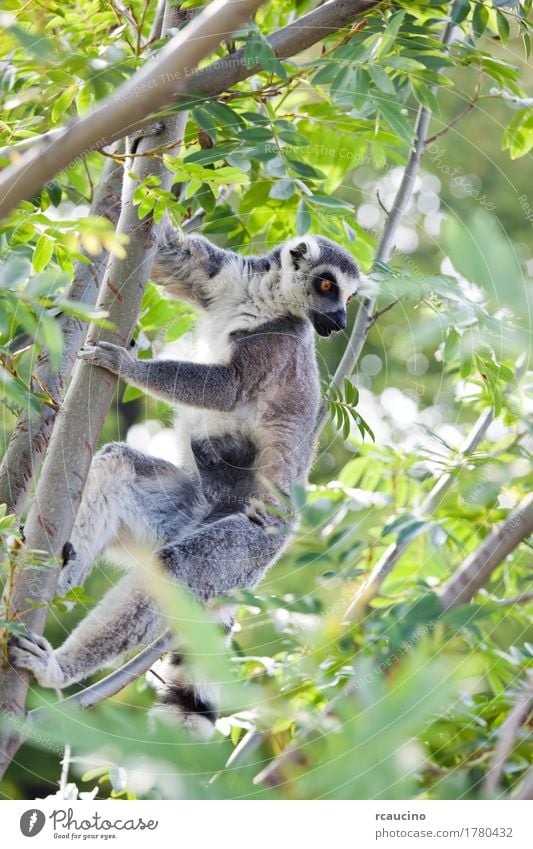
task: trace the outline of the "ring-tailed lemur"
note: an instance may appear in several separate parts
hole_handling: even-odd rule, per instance
[[[357,265],[347,251],[322,236],[295,238],[261,257],[245,257],[220,249],[199,235],[181,239],[168,227],[157,254],[152,277],[170,296],[190,302],[202,313],[191,361],[138,360],[121,347],[105,342],[82,348],[81,358],[178,407],[181,459],[178,465],[148,456],[122,443],[110,443],[94,457],[70,542],[66,546],[67,561],[60,577],[58,593],[83,583],[96,559],[117,542],[149,544],[167,573],[204,601],[255,586],[281,553],[293,520],[267,508],[269,504],[286,504],[296,483],[305,483],[313,458],[320,391],[312,327],[323,337],[346,327],[346,303],[363,288]],[[126,652],[157,637],[163,622],[138,570],[133,570],[117,584],[56,651],[43,637],[18,637],[10,645],[12,663],[33,673],[40,685],[60,688],[84,678]],[[158,670],[160,702],[178,708],[189,724],[212,723],[216,711],[200,691],[184,681],[180,655],[168,655]]]

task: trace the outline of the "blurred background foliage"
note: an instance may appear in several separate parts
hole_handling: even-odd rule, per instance
[[[436,594],[449,576],[531,488],[531,301],[533,202],[531,168],[533,83],[529,63],[530,2],[457,2],[452,5],[456,29],[449,55],[439,43],[449,3],[384,3],[360,21],[292,60],[279,63],[263,36],[314,6],[273,0],[235,40],[263,70],[216,100],[192,105],[182,157],[166,159],[177,180],[172,195],[148,180],[136,190],[140,217],[151,211],[243,253],[261,252],[297,233],[323,233],[345,245],[380,285],[377,313],[352,382],[357,412],[372,430],[363,437],[356,421],[344,433],[334,415],[323,433],[309,488],[297,494],[302,523],[298,537],[254,594],[242,594],[232,648],[215,646],[224,705],[216,736],[209,742],[194,742],[177,729],[145,727],[153,691],[141,680],[110,701],[81,716],[34,687],[31,706],[49,702],[48,713],[18,754],[2,786],[3,798],[34,798],[56,792],[63,745],[72,745],[67,793],[123,798],[481,798],[498,733],[532,665],[531,544],[517,548],[470,604],[441,613]],[[95,312],[68,300],[66,291],[75,263],[103,250],[127,251],[106,220],[86,217],[104,157],[95,152],[74,163],[0,225],[0,364],[3,398],[3,451],[21,408],[47,403],[46,389],[31,382],[37,354],[43,349],[59,364],[63,342],[55,316],[67,310],[87,321]],[[146,44],[154,2],[25,3],[5,0],[0,39],[1,137],[5,165],[21,141],[83,113],[127,78],[161,43]],[[100,440],[122,439],[144,451],[173,459],[172,410],[132,389],[120,386]],[[196,319],[189,307],[165,301],[150,283],[135,332],[141,356],[180,357]],[[407,213],[398,228],[391,265],[371,265],[411,145],[416,112],[421,104],[433,111],[428,141]],[[346,608],[363,577],[392,541],[411,542],[364,617],[350,626],[342,625]],[[56,645],[116,579],[115,567],[104,562],[71,607],[58,599],[51,605],[47,637]],[[526,724],[518,730],[503,772],[500,793],[514,793],[531,761],[531,738]],[[475,451],[465,459],[457,451],[480,412],[491,407],[495,418]],[[5,516],[0,521],[6,577],[22,546],[17,522]],[[421,499],[446,470],[454,475],[453,485],[432,516],[419,514]],[[348,338],[316,344],[325,386],[340,359]],[[199,613],[185,619],[193,660],[202,667],[206,632]],[[178,593],[175,615],[184,617]]]

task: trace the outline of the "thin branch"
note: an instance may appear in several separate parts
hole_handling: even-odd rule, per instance
[[[358,589],[346,612],[344,619],[346,624],[360,619],[369,603],[379,592],[385,579],[390,573],[400,558],[410,545],[412,540],[390,544],[368,577]],[[423,502],[416,514],[422,518],[428,518],[434,514],[441,504],[444,497],[455,479],[451,470],[441,475]],[[460,466],[475,449],[483,437],[494,416],[493,411],[490,407],[480,415],[466,439],[457,456],[456,467]]]
[[[516,800],[529,800],[533,799],[533,767],[528,770],[525,776],[523,783],[520,789],[517,794],[513,798]]]
[[[400,301],[400,299],[395,299],[383,308],[374,312],[370,321],[368,330],[372,326],[378,321],[380,317],[388,312],[396,306]]]
[[[514,746],[517,733],[526,720],[533,706],[533,671],[529,670],[526,674],[526,682],[517,697],[513,707],[500,727],[498,739],[494,752],[493,760],[485,778],[484,789],[487,796],[492,797],[496,795],[507,760]]]
[[[374,263],[387,263],[393,251],[397,229],[404,216],[411,198],[422,155],[425,148],[427,134],[431,118],[431,111],[421,106],[418,111],[414,129],[415,142],[406,164],[402,179],[391,207],[374,259]],[[349,378],[353,371],[361,353],[371,320],[376,301],[375,297],[367,297],[360,304],[348,342],[340,362],[332,379],[332,383],[338,387],[342,386],[345,378]],[[450,17],[444,29],[441,42],[448,49],[452,41],[454,26]],[[322,430],[328,420],[328,413],[325,409],[319,418],[318,431]],[[453,11],[454,3],[450,7],[450,16]]]
[[[164,17],[166,4],[166,0],[158,0],[156,10],[149,35],[148,40],[144,46],[143,44],[143,49],[153,42],[161,38]]]
[[[504,599],[500,599],[496,600],[497,604],[502,607],[513,607],[518,605],[527,604],[533,602],[533,592],[525,592],[510,598]]]
[[[115,377],[78,360],[67,394],[58,415],[43,466],[35,498],[29,512],[25,527],[26,540],[31,550],[46,552],[50,558],[59,558],[63,546],[70,536],[96,443],[112,400],[117,381]],[[92,342],[102,338],[125,346],[131,338],[156,249],[159,227],[150,215],[140,220],[133,199],[138,182],[150,176],[158,176],[162,189],[170,190],[172,178],[160,157],[148,157],[135,160],[124,180],[121,211],[117,230],[128,237],[127,255],[123,260],[110,256],[97,306],[107,313],[114,331],[102,330],[92,324],[87,336]],[[11,597],[11,607],[7,614],[9,618],[16,618],[38,634],[43,632],[47,613],[47,604],[54,595],[58,576],[58,568],[35,568],[26,569],[20,573]],[[7,714],[15,715],[22,713],[29,679],[29,675],[10,667],[0,676],[0,704]],[[178,149],[185,129],[187,112],[180,112],[166,122],[165,129],[159,138],[164,143],[174,140]],[[20,743],[17,732],[0,733],[0,775],[5,771]],[[139,150],[148,150],[153,140],[148,136],[139,141]],[[41,605],[28,611],[28,599]]]
[[[246,64],[244,49],[240,49],[200,70],[190,74],[190,69],[215,46],[222,31],[230,32],[246,19],[246,8],[250,14],[261,3],[250,0],[235,0],[224,3],[215,0],[212,4],[163,48],[154,62],[149,62],[92,111],[63,127],[17,144],[18,151],[31,144],[31,149],[0,174],[0,216],[4,216],[24,198],[30,197],[57,173],[78,157],[100,149],[125,136],[153,123],[155,112],[167,106],[218,97],[224,91],[261,70],[259,65],[250,67]],[[354,17],[378,5],[381,0],[333,0],[276,32],[268,39],[278,58],[283,59],[301,52],[352,22]],[[10,157],[10,147],[0,149],[0,157]]]
[[[516,549],[518,545],[533,533],[533,493],[529,493],[509,515],[506,520],[487,536],[479,548],[469,556],[463,564],[450,578],[440,594],[440,600],[444,610],[470,601],[475,594],[487,581],[498,566]]]
[[[99,703],[115,695],[130,683],[146,673],[149,669],[171,646],[171,638],[167,635],[162,635],[118,669],[112,672],[102,679],[61,701],[59,705],[77,705],[85,709],[90,709]],[[38,708],[28,712],[28,719],[38,722],[44,712],[44,708]]]
[[[460,121],[476,107],[476,102],[472,101],[466,105],[466,107],[457,115],[442,129],[426,140],[426,145],[431,144],[446,133],[456,124]]]

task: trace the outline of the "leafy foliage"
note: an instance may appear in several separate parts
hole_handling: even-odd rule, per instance
[[[148,737],[144,714],[153,699],[144,681],[81,717],[67,702],[48,711],[9,772],[2,792],[16,798],[54,793],[59,773],[58,753],[68,740],[74,748],[68,798],[94,794],[114,798],[480,798],[498,734],[533,663],[530,586],[532,550],[527,541],[515,550],[470,603],[443,613],[437,596],[450,576],[531,488],[530,316],[526,286],[533,203],[527,192],[533,134],[527,65],[530,48],[531,2],[455,2],[451,8],[458,35],[448,52],[440,42],[450,3],[428,2],[381,4],[353,25],[292,60],[279,60],[264,35],[289,22],[289,4],[274,0],[217,55],[241,46],[252,76],[214,100],[195,100],[189,113],[182,156],[159,150],[176,181],[171,193],[149,178],[135,188],[139,219],[150,213],[245,253],[262,251],[297,233],[319,232],[343,244],[380,283],[381,294],[358,370],[339,387],[329,384],[347,339],[318,344],[330,418],[310,485],[295,492],[301,528],[283,558],[255,592],[238,594],[239,616],[232,649],[225,649],[207,619],[179,590],[162,600],[184,625],[186,643],[204,647],[199,670],[221,685],[224,712],[214,741],[199,744],[163,725]],[[4,221],[0,231],[0,361],[7,439],[20,409],[52,403],[46,389],[33,380],[35,356],[43,350],[58,367],[64,345],[56,314],[64,311],[86,322],[96,314],[67,297],[75,262],[88,263],[102,248],[121,255],[127,247],[105,220],[85,216],[102,168],[102,154],[92,150]],[[162,46],[147,39],[155,3],[27,3],[5,0],[6,26],[0,34],[3,160],[19,155],[17,145],[84,112],[112,92]],[[125,438],[146,450],[167,451],[172,440],[169,409],[128,386],[107,421],[102,439]],[[151,283],[146,290],[135,335],[141,358],[179,345],[196,320],[189,306],[165,300]],[[409,209],[396,234],[397,251],[389,264],[373,262],[378,239],[412,147],[420,106],[433,115],[426,150]],[[48,636],[56,644],[116,577],[105,564],[84,589],[54,601]],[[403,547],[402,556],[359,622],[345,625],[345,609],[364,578],[391,544]],[[6,587],[21,560],[35,566],[13,518],[0,513],[0,540]],[[514,795],[532,758],[527,725],[518,730],[502,776],[501,794]],[[479,412],[489,408],[496,418],[474,450],[465,456],[458,448]],[[453,479],[431,516],[421,515],[420,505],[443,474]],[[20,626],[4,613],[5,635]],[[50,695],[33,691],[34,707]],[[32,776],[39,749],[40,778]]]

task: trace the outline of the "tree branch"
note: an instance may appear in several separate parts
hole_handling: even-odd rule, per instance
[[[36,494],[25,527],[27,541],[31,550],[46,552],[52,558],[58,558],[71,533],[97,439],[112,400],[117,380],[115,376],[78,361],[52,436]],[[157,245],[158,227],[150,214],[140,221],[132,199],[138,182],[149,176],[157,176],[164,191],[170,189],[172,177],[164,166],[162,156],[136,157],[131,166],[132,176],[125,175],[118,231],[128,236],[128,251],[125,259],[109,258],[98,307],[106,311],[114,331],[102,331],[92,324],[87,337],[91,342],[102,339],[126,346],[131,337]],[[6,616],[24,623],[35,632],[42,633],[47,615],[46,603],[53,598],[59,569],[30,567],[18,576]],[[196,46],[196,61],[214,46],[214,23],[227,5],[232,27],[242,22],[250,3],[242,3],[237,14],[234,3],[217,3],[215,13],[205,13],[192,23],[192,37],[198,39],[205,35],[201,50]],[[5,714],[15,716],[22,713],[29,676],[11,667],[4,671],[0,679],[0,706]],[[164,131],[157,139],[164,146],[172,142],[179,148],[187,119],[187,112],[180,112],[167,121]],[[17,733],[9,731],[0,734],[0,776],[5,770],[21,742]],[[138,153],[149,151],[154,140],[148,136],[140,140]],[[191,52],[183,49],[185,59]],[[32,608],[32,602],[42,606]]]
[[[195,73],[190,73],[190,68],[219,43],[220,36],[237,28],[260,4],[259,0],[215,0],[208,8],[164,47],[153,62],[148,63],[93,110],[64,127],[32,140],[32,147],[14,164],[0,173],[0,217],[6,215],[23,199],[31,196],[56,174],[76,158],[103,147],[153,122],[153,114],[167,106],[214,97],[260,70],[260,66],[247,67],[243,48]],[[268,39],[279,59],[286,58],[304,50],[351,22],[353,18],[377,5],[380,0],[333,0],[278,31]],[[0,156],[9,156],[9,148],[3,148]]]
[[[115,376],[78,361],[63,404],[58,413],[37,489],[25,526],[26,540],[31,549],[46,552],[51,558],[58,558],[64,544],[69,538],[82,495],[83,488],[98,437],[113,396],[117,380]],[[121,212],[117,230],[129,237],[126,259],[110,256],[97,306],[107,312],[115,330],[102,330],[92,324],[87,335],[89,340],[104,339],[125,346],[131,337],[156,248],[158,229],[150,215],[140,221],[132,199],[138,181],[128,176],[124,181]],[[15,585],[8,617],[16,618],[37,633],[42,633],[47,615],[47,606],[31,609],[31,602],[46,603],[53,597],[58,577],[58,568],[39,569],[29,567],[21,574]],[[9,715],[22,712],[29,677],[16,669],[7,669],[0,678],[0,705]],[[153,174],[160,178],[162,187],[168,191],[172,180],[160,157],[136,158],[131,170],[140,181]],[[20,743],[16,735],[0,735],[0,775],[5,769]],[[160,139],[166,143],[181,137],[185,129],[186,113],[182,112],[169,121]],[[154,141],[149,136],[140,140],[139,151],[148,150]]]
[[[179,32],[162,48],[154,62],[149,62],[94,109],[82,117],[69,123],[46,145],[33,148],[21,157],[19,162],[4,171],[0,176],[0,217],[4,216],[22,200],[33,195],[35,191],[78,157],[107,144],[113,135],[131,133],[135,122],[140,120],[169,104],[174,93],[181,90],[188,73],[198,62],[219,45],[222,38],[235,30],[249,18],[261,4],[262,0],[214,0],[211,4],[186,27]]]
[[[516,736],[519,729],[527,718],[533,706],[533,670],[527,670],[525,684],[517,697],[514,705],[499,729],[498,740],[494,752],[493,760],[485,778],[484,789],[487,796],[494,797],[497,792],[507,759],[514,746]]]
[[[49,442],[56,417],[56,410],[44,404],[38,418],[28,410],[21,412],[0,466],[0,502],[8,505],[8,511],[21,516],[32,481],[37,475],[42,458]],[[39,381],[44,385],[59,406],[62,401],[66,385],[87,329],[87,324],[74,316],[63,314],[59,320],[64,340],[64,350],[61,364],[58,371],[52,370],[46,350],[42,352],[34,372]],[[106,217],[116,226],[119,215],[123,166],[112,159],[105,159],[100,181],[94,193],[89,215]],[[74,275],[67,297],[73,300],[89,305],[95,305],[109,255],[105,249],[97,257],[90,257],[91,265],[77,261]]]
[[[440,594],[440,600],[444,610],[470,601],[475,594],[487,581],[494,571],[513,550],[533,533],[533,493],[529,493],[509,515],[506,520],[487,536],[479,548],[469,556],[463,564],[450,578]]]
[[[364,613],[369,602],[378,594],[385,579],[393,569],[397,562],[413,541],[409,539],[401,543],[396,542],[388,547],[368,577],[357,591],[345,614],[344,620],[345,624],[358,620]],[[455,478],[451,471],[441,475],[423,502],[417,514],[422,518],[430,517],[437,510]],[[493,419],[493,411],[490,407],[480,415],[466,439],[458,455],[456,466],[461,463],[475,450]]]

